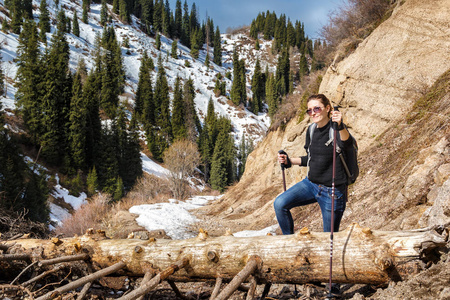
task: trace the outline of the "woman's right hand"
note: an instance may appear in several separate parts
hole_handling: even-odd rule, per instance
[[[286,166],[287,162],[287,156],[286,154],[282,154],[278,153],[278,162],[281,164],[285,164]]]

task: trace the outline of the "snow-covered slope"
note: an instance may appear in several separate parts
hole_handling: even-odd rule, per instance
[[[223,46],[223,67],[218,67],[211,60],[209,69],[205,64],[206,50],[201,50],[199,60],[194,60],[190,55],[190,50],[178,42],[179,59],[175,59],[170,56],[172,40],[162,36],[160,50],[155,49],[155,40],[147,35],[139,29],[138,20],[134,17],[131,25],[124,24],[112,14],[109,6],[113,19],[113,24],[117,38],[121,42],[127,37],[129,42],[129,48],[122,47],[123,61],[127,79],[126,83],[125,92],[121,99],[125,101],[133,102],[135,93],[137,88],[140,63],[143,52],[146,50],[155,63],[161,54],[169,85],[173,86],[177,75],[183,79],[192,79],[197,93],[195,98],[196,108],[201,121],[206,115],[207,105],[210,98],[214,101],[215,109],[217,113],[230,119],[233,127],[236,146],[243,134],[257,142],[263,137],[270,124],[270,118],[265,114],[256,115],[241,107],[235,107],[224,97],[215,97],[213,90],[217,74],[232,71],[232,63],[231,56],[233,48],[246,38],[241,35],[230,36],[222,35]],[[92,4],[89,16],[89,25],[79,20],[80,38],[70,34],[66,35],[70,48],[70,67],[74,72],[79,61],[83,58],[89,71],[93,66],[94,43],[97,35],[101,36],[103,28],[100,24],[101,4]],[[4,108],[14,109],[15,105],[14,96],[16,90],[13,84],[17,69],[14,60],[17,56],[18,34],[0,32],[1,53],[3,61],[2,65],[7,81],[7,94],[1,98]],[[251,96],[250,83],[256,57],[250,46],[246,45],[243,49],[240,58],[245,60],[248,69],[247,76],[248,95]],[[82,0],[71,1],[61,0],[59,6],[64,8],[66,16],[72,20],[76,10],[78,16],[82,16]],[[55,19],[58,11],[53,1],[48,1],[48,8],[52,19]],[[33,1],[35,22],[38,22],[40,1]],[[231,81],[226,78],[227,92],[231,89]],[[185,67],[185,60],[190,60],[190,67]],[[0,11],[0,17],[9,19],[4,13]],[[52,26],[52,32],[47,35],[50,41],[50,36],[56,29]],[[212,48],[210,48],[210,57],[213,57]],[[5,0],[0,0],[2,7]],[[251,58],[244,53],[252,54]]]

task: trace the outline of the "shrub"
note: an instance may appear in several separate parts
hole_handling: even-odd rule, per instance
[[[87,229],[91,228],[100,229],[103,221],[105,217],[110,213],[110,207],[107,203],[111,200],[106,196],[101,194],[97,194],[92,200],[85,204],[75,211],[73,215],[63,221],[61,226],[56,229],[56,234],[63,234],[66,236],[73,236],[76,234],[84,234]]]
[[[329,15],[329,19],[328,24],[321,29],[320,34],[328,43],[331,47],[337,47],[343,40],[350,38],[355,38],[360,39],[364,38],[384,19],[387,12],[391,11],[390,9],[392,6],[391,1],[385,0],[348,0],[347,3]]]

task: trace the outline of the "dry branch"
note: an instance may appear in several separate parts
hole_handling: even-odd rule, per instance
[[[27,286],[37,281],[38,281],[43,278],[50,274],[57,272],[63,268],[65,266],[61,265],[57,267],[46,271],[37,276],[35,276],[29,280],[23,283],[22,282],[22,286]]]
[[[255,277],[256,276],[250,276],[250,281],[249,279],[250,285],[250,287],[248,293],[247,291],[247,295],[246,300],[251,300],[255,299],[255,294],[257,285],[257,281]]]
[[[147,271],[144,276],[141,283],[141,286],[145,284],[151,280],[155,274],[154,271]],[[145,294],[137,298],[137,300],[143,300],[143,299],[145,295]]]
[[[219,277],[216,279],[216,283],[212,293],[210,297],[210,300],[212,300],[216,298],[220,291],[220,288],[222,284],[223,280],[221,277]]]
[[[119,299],[124,300],[132,300],[146,294],[164,280],[177,271],[181,269],[186,267],[189,263],[188,259],[185,258],[178,261],[174,264],[169,267],[162,272],[158,274],[152,279],[146,283],[142,285],[137,289],[126,295],[125,295]]]
[[[126,263],[120,262],[111,266],[99,271],[95,273],[84,277],[70,283],[64,286],[58,288],[36,299],[37,300],[45,300],[53,298],[59,295],[72,290],[95,280],[115,272],[125,267]]]
[[[92,282],[89,282],[85,284],[79,294],[77,298],[77,300],[80,300],[84,299],[84,298],[89,290],[92,284]]]
[[[31,260],[31,255],[27,254],[2,254],[4,255],[0,255],[0,261],[8,261],[10,262],[16,260],[23,260],[27,261]]]
[[[216,300],[225,300],[229,298],[233,293],[233,292],[237,290],[242,283],[257,269],[259,264],[261,264],[261,259],[258,257],[253,257],[248,260],[248,261],[244,268],[237,274],[229,284],[215,299]]]
[[[82,260],[86,260],[90,257],[89,254],[85,253],[81,254],[75,255],[64,256],[46,260],[39,261],[38,265],[41,267],[44,266],[60,263],[65,262],[69,262]]]
[[[0,291],[1,289],[4,293],[5,290],[20,290],[26,292],[30,298],[31,299],[33,299],[33,294],[27,288],[20,285],[3,284],[5,285],[0,285]]]

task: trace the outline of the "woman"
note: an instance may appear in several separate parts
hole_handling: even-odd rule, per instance
[[[278,154],[278,159],[279,163],[284,164],[287,168],[293,165],[305,166],[309,166],[307,177],[290,188],[275,199],[274,206],[275,211],[278,222],[283,234],[294,234],[294,222],[290,210],[294,207],[301,206],[317,202],[321,209],[323,221],[323,228],[324,232],[331,232],[331,209],[333,154],[333,144],[329,132],[333,122],[337,122],[337,138],[338,144],[343,151],[352,146],[352,139],[348,131],[342,121],[342,114],[338,111],[333,111],[329,99],[323,94],[309,96],[307,104],[307,112],[316,126],[308,128],[306,136],[305,148],[308,155],[297,158],[290,158],[285,154]],[[335,183],[334,224],[333,231],[339,231],[340,222],[346,206],[347,194],[347,176],[341,161],[336,156]],[[310,130],[314,127],[311,141],[310,137]]]

